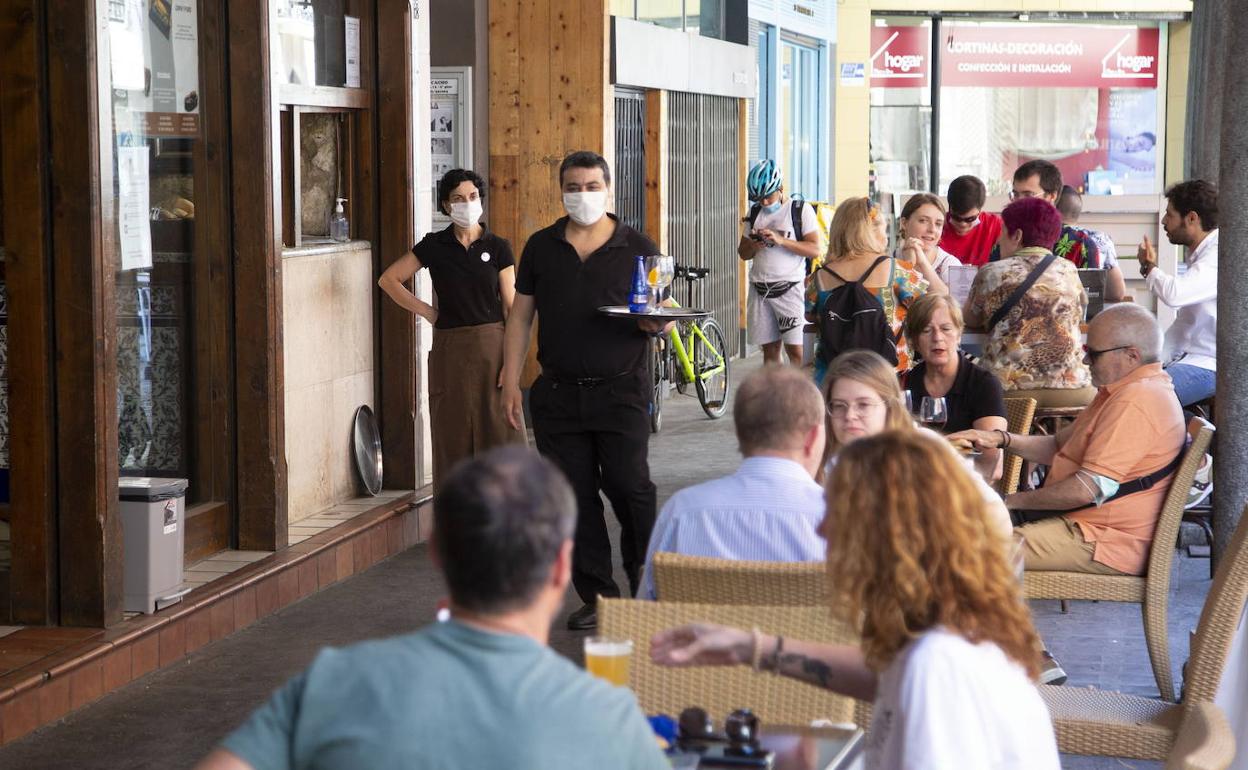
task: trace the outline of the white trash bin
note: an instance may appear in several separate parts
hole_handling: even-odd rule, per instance
[[[120,477],[119,482],[120,503],[119,508],[123,530],[124,566],[123,581],[124,611],[150,613],[179,601],[186,592],[179,589],[183,581],[183,558],[186,479],[146,477]]]

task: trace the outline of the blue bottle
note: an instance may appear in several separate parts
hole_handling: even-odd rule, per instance
[[[650,292],[646,277],[644,256],[637,255],[636,260],[629,303],[630,313],[647,313]]]

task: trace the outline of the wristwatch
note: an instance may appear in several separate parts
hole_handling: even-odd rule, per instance
[[[1157,266],[1153,263],[1140,263],[1140,272],[1142,277],[1145,277]]]

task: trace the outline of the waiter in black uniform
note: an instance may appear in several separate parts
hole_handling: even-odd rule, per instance
[[[609,318],[596,310],[603,305],[627,305],[637,256],[659,254],[655,243],[606,211],[610,193],[610,170],[603,156],[579,150],[561,162],[559,177],[566,216],[528,237],[517,271],[516,294],[506,325],[502,379],[504,409],[513,426],[520,427],[523,414],[519,378],[525,360],[535,313],[539,317],[538,358],[542,372],[530,389],[530,409],[537,448],[564,470],[577,496],[578,518],[574,542],[572,583],[585,605],[568,617],[568,628],[583,631],[595,627],[597,597],[621,595],[612,575],[611,550],[600,491],[606,495],[620,523],[622,562],[628,577],[630,595],[635,594],[656,513],[656,488],[650,479],[648,463],[648,333],[662,330],[662,322]]]

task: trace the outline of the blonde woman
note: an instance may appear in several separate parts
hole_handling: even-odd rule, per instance
[[[831,363],[826,374],[823,389],[827,418],[825,452],[818,481],[826,481],[841,449],[858,439],[876,435],[886,430],[916,430],[928,435],[953,453],[952,447],[932,431],[917,427],[905,406],[904,397],[893,368],[882,358],[873,352],[860,350],[842,354]],[[967,473],[980,490],[981,496],[988,506],[990,521],[1001,537],[1008,536],[1012,528],[1008,510],[996,492],[976,473]],[[923,479],[917,477],[914,483],[922,483]],[[975,470],[967,463],[966,470]]]
[[[925,293],[947,293],[947,288],[921,249],[914,257],[915,261],[887,256],[888,239],[885,219],[879,207],[868,198],[849,198],[837,207],[830,229],[827,262],[810,278],[807,289],[807,310],[810,317],[817,318],[834,289],[848,282],[858,282],[880,302],[893,335],[899,372],[908,370],[909,362],[906,341],[901,331],[909,304]],[[841,351],[822,350],[816,357],[815,380],[820,383],[828,362]]]
[[[1016,578],[990,527],[988,509],[977,487],[948,448],[919,431],[898,430],[858,439],[843,449],[827,485],[827,514],[821,529],[828,542],[827,566],[832,612],[861,630],[860,646],[831,645],[706,624],[692,624],[659,632],[651,641],[651,657],[657,664],[675,666],[747,664],[874,703],[874,717],[866,739],[866,768],[956,767],[973,770],[996,768],[1057,770],[1059,759],[1049,714],[1034,685],[1040,665],[1038,639]]]

